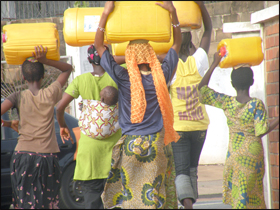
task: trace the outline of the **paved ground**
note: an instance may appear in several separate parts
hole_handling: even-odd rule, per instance
[[[199,165],[198,168],[198,192],[201,198],[206,197],[203,195],[207,195],[218,194],[222,195],[223,172],[224,166],[225,165]]]
[[[232,206],[223,204],[222,199],[222,195],[223,173],[224,165],[199,165],[198,168],[198,189],[199,197],[196,202],[193,206],[194,209],[231,209],[231,207]]]
[[[198,200],[193,206],[194,209],[232,209],[231,205],[227,205],[223,204],[222,199],[223,198],[217,198],[219,199],[215,198],[217,199],[211,199],[204,201],[200,201],[200,199],[198,199]]]
[[[199,197],[197,201],[192,208],[197,209],[232,209],[231,205],[227,205],[223,204],[222,199],[222,195],[223,173],[224,165],[199,165],[198,168],[198,189]]]

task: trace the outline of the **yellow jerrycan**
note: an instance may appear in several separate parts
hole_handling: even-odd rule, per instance
[[[99,25],[99,22],[104,9],[104,7],[92,7],[90,8],[70,8],[65,10],[64,13],[63,21],[64,25],[63,26],[63,33],[64,39],[67,44],[71,46],[81,46],[90,45],[94,43],[96,31]],[[104,38],[104,44],[108,44],[106,40]]]
[[[202,17],[200,7],[193,1],[173,1],[173,4],[176,9],[177,14],[179,22],[180,22],[180,27],[185,29],[189,31],[193,29],[197,29],[201,28],[202,24]]]
[[[32,56],[32,52],[35,52],[34,47],[38,45],[42,45],[43,47],[47,47],[48,50],[46,56],[49,59],[56,60],[60,60],[60,43],[58,31],[55,23],[50,23],[44,22],[46,23],[27,23],[11,24],[3,26],[3,33],[2,37],[3,41],[3,50],[7,64],[16,65],[21,65],[25,60],[27,58]]]
[[[171,38],[169,42],[165,42],[161,43],[159,42],[155,42],[149,41],[149,43],[153,48],[156,54],[158,55],[167,53],[170,48],[172,47],[173,43],[173,31],[171,28]],[[112,50],[112,54],[115,55],[119,56],[123,56],[125,55],[125,51],[129,42],[128,40],[127,42],[119,43],[113,43],[111,44]]]
[[[223,56],[219,64],[220,68],[226,68],[233,67],[237,68],[238,66],[245,65],[253,66],[258,65],[263,61],[264,55],[262,51],[262,41],[261,37],[246,37],[231,39],[225,39],[220,42],[217,47],[217,50],[220,51],[221,55]]]
[[[161,7],[155,4],[156,2],[163,3],[160,1],[115,1],[115,7],[112,13],[109,14],[105,29],[106,40],[110,43],[119,43],[133,40],[142,39],[151,41],[156,42],[169,42],[171,37],[171,21],[169,12]]]

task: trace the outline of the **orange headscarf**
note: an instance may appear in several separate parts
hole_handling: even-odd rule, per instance
[[[163,119],[163,123],[165,130],[164,142],[166,146],[167,145],[172,142],[177,142],[180,137],[174,129],[173,127],[174,121],[174,115],[172,106],[164,75],[160,64],[154,51],[152,47],[149,43],[132,43],[130,42],[126,48],[125,55],[126,63],[131,85],[131,123],[139,123],[143,121],[144,115],[146,110],[146,106],[145,91],[143,86],[140,72],[137,64],[141,64],[145,63],[149,64],[154,82],[157,97]]]

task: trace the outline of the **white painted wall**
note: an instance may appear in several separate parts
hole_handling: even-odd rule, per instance
[[[226,118],[222,109],[219,109],[215,107],[206,105],[206,110],[208,114],[210,122],[207,133],[206,138],[201,154],[199,164],[223,164],[226,156],[228,144],[229,132],[228,127],[226,122]],[[208,86],[218,92],[233,96],[236,93],[231,85],[230,80],[231,68],[224,69],[217,67],[214,71],[212,75]]]

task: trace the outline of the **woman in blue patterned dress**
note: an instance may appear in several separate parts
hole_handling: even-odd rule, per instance
[[[203,78],[198,87],[200,91],[200,99],[201,103],[217,107],[223,109],[226,116],[229,129],[229,144],[224,169],[223,192],[223,203],[232,205],[232,208],[238,208],[266,209],[264,198],[263,186],[264,168],[264,158],[263,147],[261,137],[273,130],[279,123],[279,116],[269,124],[264,104],[260,99],[250,97],[249,93],[249,89],[253,84],[253,70],[249,67],[241,67],[232,71],[231,77],[232,85],[237,92],[237,96],[229,96],[215,91],[208,87],[209,80],[214,70],[221,60],[221,56],[217,53],[215,53],[212,65]]]
[[[104,6],[104,10],[101,16],[95,38],[95,46],[101,59],[101,65],[104,69],[118,85],[119,97],[119,124],[122,130],[122,136],[113,148],[112,157],[112,167],[103,192],[102,197],[103,202],[106,209],[114,208],[118,207],[124,209],[153,209],[178,208],[175,190],[175,170],[172,175],[172,164],[173,160],[172,149],[170,142],[178,140],[180,138],[173,127],[173,113],[172,106],[167,87],[169,81],[178,61],[178,54],[181,44],[181,33],[177,16],[176,10],[171,1],[155,2],[156,5],[160,6],[169,11],[172,16],[171,20],[173,27],[173,44],[164,59],[161,66],[153,49],[147,40],[134,40],[127,46],[125,54],[126,69],[117,64],[113,57],[105,51],[103,46],[105,26],[109,15],[114,9],[114,1],[107,1]]]

